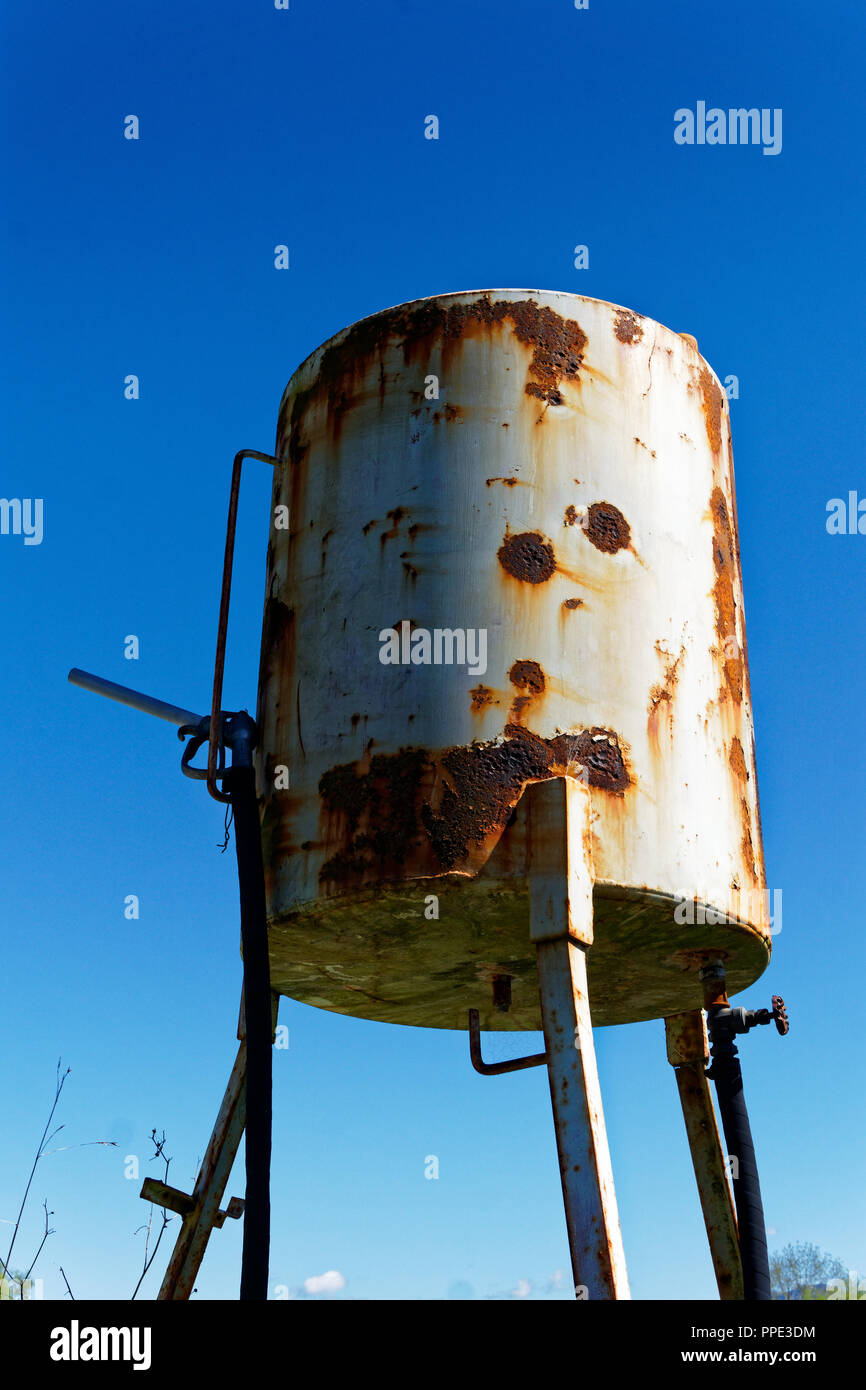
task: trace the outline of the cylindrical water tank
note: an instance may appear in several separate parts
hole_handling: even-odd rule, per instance
[[[593,1022],[612,1025],[701,1007],[700,965],[722,957],[731,993],[752,983],[768,964],[770,939],[756,780],[728,408],[725,392],[691,340],[617,305],[564,293],[491,289],[437,296],[378,313],[337,334],[309,357],[293,375],[281,403],[276,452],[286,463],[275,475],[259,690],[259,764],[274,989],[309,1004],[381,1021],[461,1029],[475,1007],[485,1028],[532,1029],[540,1027],[534,952],[529,939],[527,785],[552,777],[581,776],[591,788],[595,939],[587,960]]]

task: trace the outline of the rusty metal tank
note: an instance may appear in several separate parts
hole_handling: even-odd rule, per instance
[[[595,941],[587,959],[593,1022],[604,1025],[665,1016],[702,1006],[698,969],[710,957],[724,960],[731,993],[752,984],[769,962],[770,938],[758,804],[728,406],[718,380],[692,340],[623,307],[563,292],[489,290],[435,296],[372,315],[332,337],[296,370],[281,402],[264,620],[257,719],[261,733],[258,761],[274,989],[311,1005],[373,1020],[457,1029],[477,1007],[483,1028],[539,1029],[535,954],[529,937],[527,786],[552,777],[578,776],[591,787]],[[510,1008],[501,1012],[505,979],[510,980]]]

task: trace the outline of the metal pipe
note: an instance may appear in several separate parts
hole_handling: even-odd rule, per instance
[[[68,679],[72,684],[168,722],[178,727],[197,724],[203,719],[202,715],[166,702],[74,667],[68,674]]]
[[[280,466],[280,460],[255,450],[241,450],[234,456],[226,534],[217,639],[215,656],[211,711],[211,727],[216,728],[220,713],[231,590],[235,536],[243,459],[250,458]],[[206,781],[209,794],[218,801],[226,801],[230,798],[225,790],[221,791],[216,787],[218,742],[216,738],[209,743]]]
[[[724,966],[717,963],[703,968],[701,974],[707,1000],[708,1028],[711,1045],[712,1065],[708,1073],[715,1083],[728,1154],[735,1159],[733,1180],[743,1272],[744,1301],[771,1301],[771,1291],[767,1239],[757,1164],[743,1089],[743,1079],[734,1034],[734,1025],[726,994]]]
[[[469,1027],[470,1059],[475,1070],[481,1074],[488,1076],[504,1074],[545,1064],[547,1060],[547,1053],[533,1054],[494,1063],[487,1063],[483,1061],[479,1016],[478,1009],[469,1009]]]
[[[247,1059],[246,1101],[246,1184],[240,1300],[267,1300],[268,1286],[270,1222],[270,1170],[272,1135],[272,1007],[265,889],[260,824],[253,765],[233,760],[223,779],[233,807],[240,896]],[[250,719],[235,715],[232,720]]]

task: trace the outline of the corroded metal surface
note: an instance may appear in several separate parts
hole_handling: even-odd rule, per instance
[[[219,1209],[243,1134],[246,1117],[246,1042],[241,1041],[222,1103],[186,1210],[181,1212],[181,1205],[169,1204],[184,1217],[157,1298],[163,1301],[184,1301],[189,1300],[213,1226],[221,1227],[226,1215],[240,1216],[237,1200],[232,1198],[225,1214]]]
[[[596,1061],[587,980],[587,963],[594,938],[592,883],[591,805],[589,787],[570,779],[553,779],[530,789],[528,796],[532,847],[530,933],[536,947],[540,1000],[551,1096],[575,1290],[578,1298],[626,1300],[630,1295]]]
[[[363,320],[318,349],[295,373],[281,404],[273,507],[290,520],[271,531],[261,660],[259,773],[275,988],[311,1003],[370,1018],[457,1028],[476,1007],[486,1028],[539,1027],[535,970],[528,939],[528,847],[521,799],[528,784],[554,777],[579,777],[591,786],[597,938],[588,964],[595,1022],[614,1023],[700,1007],[699,965],[721,956],[732,989],[743,989],[766,967],[769,949],[727,402],[713,372],[685,338],[624,308],[571,295],[530,291],[478,291],[418,301]],[[382,664],[380,632],[404,631],[422,658],[430,633],[445,632],[452,659]],[[454,631],[486,632],[486,662],[462,662]],[[490,981],[505,973],[514,980],[512,1009],[493,1009]],[[677,921],[678,903],[695,897],[711,917]],[[290,767],[290,788],[277,785],[282,764]]]
[[[723,1301],[738,1301],[743,1299],[743,1275],[735,1210],[726,1170],[725,1160],[709,1086],[705,1072],[709,1057],[709,1044],[704,1016],[701,1009],[665,1018],[666,1043],[668,1060],[675,1069],[676,1080],[719,1294]]]

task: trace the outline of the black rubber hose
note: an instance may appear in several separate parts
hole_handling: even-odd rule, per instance
[[[771,1290],[765,1221],[756,1159],[744,1094],[741,1068],[732,1030],[721,1019],[714,1027],[713,1012],[710,1008],[708,1015],[712,1061],[710,1074],[715,1082],[728,1155],[735,1158],[733,1182],[742,1263],[745,1301],[771,1301]]]
[[[246,1084],[246,1131],[245,1154],[246,1180],[240,1300],[268,1300],[270,1224],[270,1173],[272,1134],[272,1016],[266,906],[260,824],[253,767],[234,766],[226,772],[224,786],[230,794],[234,820],[240,897],[247,1063]]]

